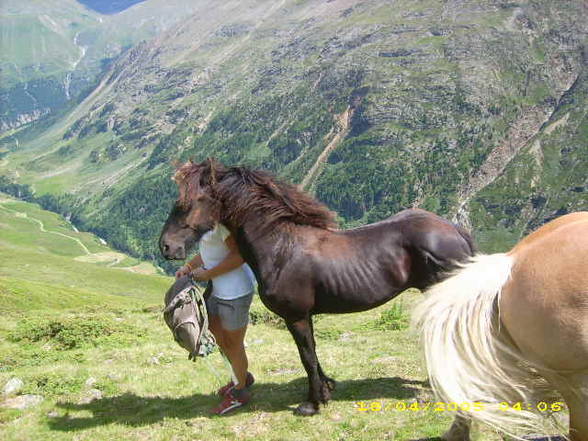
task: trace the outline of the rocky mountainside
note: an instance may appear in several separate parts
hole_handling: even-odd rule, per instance
[[[27,185],[47,206],[73,216],[78,223],[101,234],[123,250],[156,256],[155,239],[175,191],[169,178],[173,160],[214,156],[225,162],[264,167],[306,188],[338,212],[347,226],[379,220],[403,208],[417,206],[450,216],[472,227],[483,250],[503,249],[530,229],[559,214],[588,207],[586,198],[588,159],[587,101],[586,96],[588,13],[585,1],[427,0],[420,1],[342,0],[227,1],[221,3],[203,0],[194,3],[194,15],[151,40],[134,46],[111,65],[94,91],[77,107],[53,125],[35,125],[2,138],[4,186]]]
[[[47,116],[75,103],[78,96],[86,93],[96,85],[96,81],[112,60],[141,40],[151,38],[182,18],[188,16],[192,10],[192,2],[185,0],[164,1],[160,0],[150,0],[126,10],[133,2],[85,2],[92,10],[75,0],[32,0],[27,1],[3,0],[0,5],[0,40],[2,48],[0,55],[0,70],[2,81],[0,85],[0,131],[6,131]]]

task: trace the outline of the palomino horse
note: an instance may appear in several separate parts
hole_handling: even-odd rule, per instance
[[[421,333],[431,383],[440,400],[471,408],[477,402],[477,410],[467,412],[471,417],[511,434],[521,433],[525,430],[537,430],[546,421],[540,416],[548,411],[558,411],[561,405],[553,401],[554,394],[566,401],[570,416],[570,439],[574,441],[588,441],[588,212],[579,212],[561,217],[543,226],[525,238],[508,253],[476,256],[449,278],[431,288],[415,314],[415,322]]]
[[[309,380],[308,400],[297,407],[297,414],[310,415],[318,412],[319,404],[328,402],[335,385],[334,381],[325,375],[317,359],[313,334],[312,315],[322,313],[345,313],[362,311],[377,307],[411,287],[423,289],[439,281],[443,273],[473,254],[473,245],[468,234],[448,221],[424,210],[406,210],[381,222],[346,231],[335,230],[334,214],[321,204],[294,186],[278,181],[268,173],[240,167],[227,168],[210,159],[201,163],[188,162],[179,168],[174,177],[179,187],[179,196],[162,231],[160,245],[163,256],[168,259],[184,259],[187,252],[205,232],[213,228],[217,222],[224,224],[233,234],[244,259],[252,268],[258,281],[260,297],[265,306],[283,318],[295,341]]]

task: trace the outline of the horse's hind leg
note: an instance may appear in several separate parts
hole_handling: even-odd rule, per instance
[[[470,441],[470,435],[471,419],[463,415],[458,413],[455,418],[450,428],[442,437],[443,440],[448,441]]]
[[[318,413],[319,409],[319,404],[322,400],[324,404],[329,398],[323,397],[322,382],[319,373],[319,367],[315,349],[314,339],[312,333],[312,326],[308,317],[303,319],[286,321],[287,326],[293,337],[297,346],[301,360],[307,373],[309,385],[308,401],[299,405],[294,413],[305,416],[309,416]]]
[[[570,441],[588,441],[588,373],[582,373],[580,374],[573,374],[565,376],[566,385],[558,387],[564,398],[569,409],[570,417]]]

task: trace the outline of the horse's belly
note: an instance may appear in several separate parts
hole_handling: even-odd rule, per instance
[[[315,297],[315,304],[312,310],[313,313],[348,313],[365,311],[374,308],[383,304],[395,297],[403,291],[403,289],[394,289],[389,286],[387,290],[377,291],[360,290],[352,292],[343,292],[323,291],[317,290]]]

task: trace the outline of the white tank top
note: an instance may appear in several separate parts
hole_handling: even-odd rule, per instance
[[[251,269],[247,264],[243,264],[242,266],[212,279],[213,287],[212,295],[225,300],[230,300],[238,298],[253,292],[255,278]],[[212,269],[224,260],[230,251],[224,240],[231,234],[223,224],[217,224],[215,228],[202,236],[199,247],[202,260],[206,269]]]

